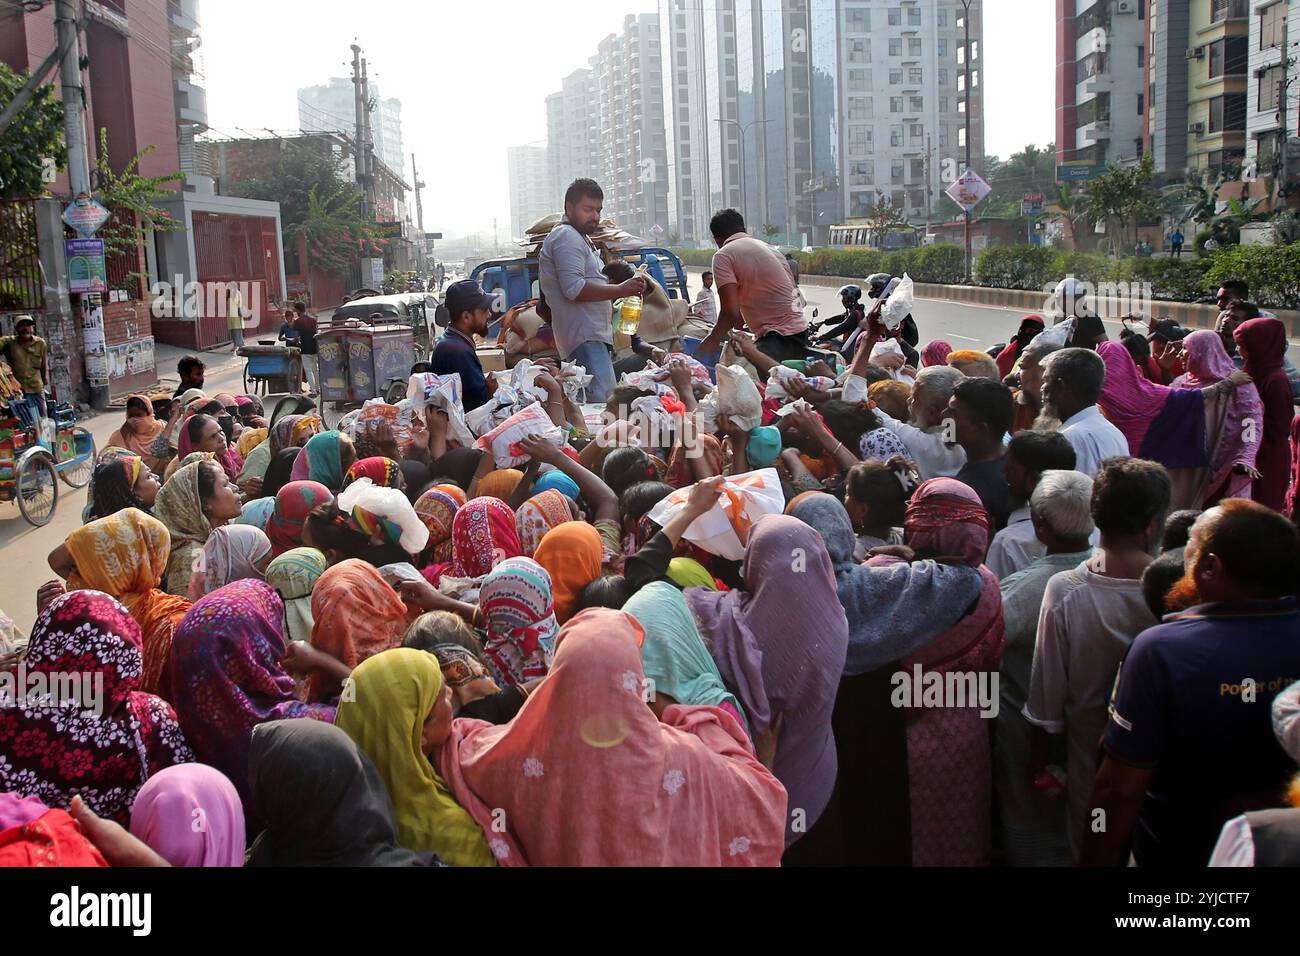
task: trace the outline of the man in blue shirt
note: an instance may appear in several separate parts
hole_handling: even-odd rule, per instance
[[[476,351],[474,336],[486,336],[492,313],[493,297],[485,293],[475,280],[466,279],[448,286],[444,301],[450,316],[449,326],[433,350],[431,364],[433,373],[440,375],[458,373],[461,379],[464,409],[468,412],[486,403],[490,394],[489,387]]]
[[[1300,565],[1300,537],[1288,519],[1256,502],[1231,498],[1196,519],[1185,553],[1185,576],[1168,593],[1165,605],[1184,609],[1138,635],[1122,665],[1103,742],[1105,753],[1090,798],[1091,815],[1081,858],[1083,865],[1122,865],[1130,838],[1136,863],[1145,866],[1205,866],[1225,822],[1243,812],[1278,806],[1295,766],[1274,735],[1270,713],[1276,694],[1300,677],[1300,614],[1296,600],[1296,570]]]

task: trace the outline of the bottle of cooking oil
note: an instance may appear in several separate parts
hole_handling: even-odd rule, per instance
[[[621,301],[619,331],[629,335],[635,334],[638,329],[644,302],[640,296],[632,295],[624,297]]]

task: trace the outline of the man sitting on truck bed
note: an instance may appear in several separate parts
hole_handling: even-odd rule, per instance
[[[431,364],[433,373],[440,375],[458,373],[461,379],[464,410],[468,412],[486,403],[490,394],[487,381],[477,354],[474,336],[486,336],[491,315],[492,297],[484,293],[476,281],[467,279],[454,283],[448,287],[444,301],[450,315],[448,327],[433,349]]]

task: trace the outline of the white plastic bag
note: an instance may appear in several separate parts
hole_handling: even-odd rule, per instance
[[[408,385],[408,398],[414,412],[422,414],[430,406],[445,412],[449,420],[448,436],[465,448],[472,443],[475,438],[466,423],[463,402],[462,383],[458,372],[442,376],[432,373],[420,373],[411,376]]]
[[[399,540],[394,542],[409,554],[417,554],[424,550],[429,538],[429,529],[419,518],[405,493],[396,489],[376,486],[368,477],[362,477],[343,490],[337,498],[337,507],[357,520],[359,508],[369,516],[362,527],[367,527],[377,519],[383,519],[391,524],[399,534]]]
[[[510,468],[528,461],[530,457],[519,450],[519,441],[531,436],[539,435],[559,447],[563,447],[563,431],[552,422],[540,404],[534,403],[513,415],[475,441],[475,447],[491,453],[498,468]]]
[[[793,381],[802,381],[807,383],[813,388],[819,391],[829,391],[837,385],[834,380],[824,376],[808,376],[794,369],[781,365],[776,365],[770,370],[765,395],[769,399],[776,399],[783,402],[791,397],[787,389]]]
[[[913,311],[914,295],[913,279],[905,272],[895,289],[888,294],[882,311],[881,320],[885,327],[892,331],[900,327],[908,315]]]
[[[748,431],[760,426],[762,417],[762,399],[753,380],[741,367],[720,365],[716,367],[718,386],[717,411],[719,415],[725,414],[737,428]]]
[[[730,560],[743,559],[753,524],[766,515],[783,513],[785,501],[777,471],[771,467],[725,478],[722,495],[709,511],[694,521],[686,530],[683,537],[704,550]],[[677,490],[657,504],[649,513],[650,519],[661,527],[667,524],[686,506],[692,487]]]

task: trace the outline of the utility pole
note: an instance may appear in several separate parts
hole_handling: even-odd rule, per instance
[[[361,74],[361,49],[355,42],[351,47],[353,54],[353,71],[355,123],[354,154],[355,175],[357,183],[363,190],[362,207],[362,216],[368,221],[371,217],[371,211],[369,207],[369,194],[366,184],[366,174],[364,144],[366,109]]]
[[[417,227],[418,233],[417,254],[418,268],[422,274],[425,270],[425,238],[422,209],[421,190],[425,185],[419,178],[415,154],[412,154],[412,168],[417,214]]]
[[[67,51],[60,60],[60,83],[64,114],[65,139],[68,152],[68,175],[73,198],[90,192],[89,157],[84,118],[84,91],[81,74],[81,50],[76,12],[73,0],[56,0],[55,17],[59,49]]]
[[[498,233],[497,220],[494,216],[493,223],[493,254],[496,255],[499,249],[498,242]]]
[[[970,15],[971,0],[962,0],[964,10],[963,23],[965,39],[964,44],[965,89],[966,97],[965,124],[965,170],[971,170],[971,116],[973,108],[973,90],[971,84],[971,60]],[[972,246],[971,213],[967,208],[964,212],[965,238],[965,271],[967,282],[972,278]]]
[[[368,206],[371,218],[378,220],[375,162],[373,146],[373,133],[370,117],[372,107],[369,96],[367,66],[367,60],[363,57],[361,61],[361,89],[363,101],[363,137],[362,149],[365,156],[366,181],[365,188]]]
[[[932,135],[927,133],[926,139],[925,172],[926,220],[925,236],[927,240],[931,234],[932,203],[932,171],[931,166],[932,144]]]

